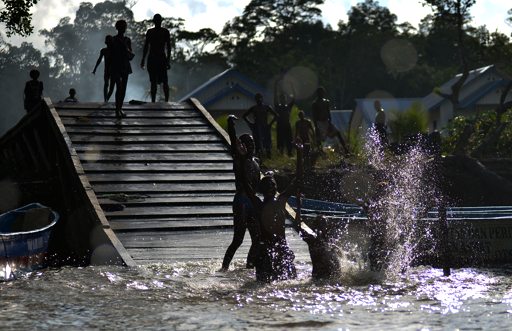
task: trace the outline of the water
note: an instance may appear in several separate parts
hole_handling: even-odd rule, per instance
[[[414,257],[418,237],[414,222],[436,197],[436,192],[429,189],[425,155],[416,148],[406,155],[388,161],[379,146],[375,145],[369,149],[368,162],[386,174],[387,188],[373,206],[381,215],[385,236],[384,243],[389,255],[387,268],[378,273],[369,271],[363,256],[357,257],[363,250],[354,244],[344,248],[343,270],[340,278],[326,282],[311,281],[311,266],[307,259],[297,259],[298,279],[270,284],[256,283],[254,271],[244,269],[245,261],[240,259],[234,261],[234,269],[225,273],[219,272],[220,260],[206,260],[197,262],[154,265],[139,268],[99,267],[50,269],[26,274],[13,281],[0,283],[0,329],[5,330],[82,330],[86,329],[119,330],[407,330],[512,330],[512,266],[504,266],[499,269],[456,269],[450,277],[444,277],[441,270],[428,267],[409,268],[409,263]],[[423,240],[432,240],[425,231]]]
[[[52,269],[31,273],[10,282],[0,283],[0,324],[2,330],[64,330],[103,329],[186,330],[282,330],[286,329],[305,330],[399,330],[503,330],[512,328],[512,266],[495,269],[458,269],[449,277],[443,277],[440,270],[427,267],[413,268],[404,276],[393,281],[382,279],[367,271],[350,269],[337,281],[315,283],[310,279],[311,267],[306,261],[298,264],[299,279],[272,284],[263,284],[255,281],[253,272],[244,268],[244,260],[235,260],[234,270],[225,273],[217,272],[221,261],[208,261],[184,264],[156,265],[131,269],[119,267],[97,267]]]

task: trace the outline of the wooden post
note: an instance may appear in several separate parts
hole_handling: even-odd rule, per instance
[[[441,140],[440,134],[436,131],[431,134],[432,145],[434,158],[434,167],[437,177],[437,186],[438,192],[441,198],[440,204],[438,208],[438,216],[440,236],[439,237],[441,249],[440,258],[444,276],[450,276],[451,272],[450,268],[451,260],[451,254],[450,249],[452,246],[450,242],[451,238],[450,237],[447,216],[447,198],[443,189],[445,180],[442,165]]]
[[[296,177],[298,182],[297,191],[297,204],[296,219],[300,226],[301,219],[302,197],[302,192],[304,172],[303,148],[302,144],[296,143],[296,153],[297,157],[296,164]]]
[[[448,226],[446,206],[445,199],[443,198],[440,206],[438,210],[438,214],[439,218],[441,234],[440,238],[442,242],[441,263],[443,270],[443,276],[450,276],[451,272],[450,267],[450,239]]]

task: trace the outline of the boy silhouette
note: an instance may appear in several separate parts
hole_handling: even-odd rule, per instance
[[[95,74],[97,68],[104,58],[104,86],[103,91],[104,97],[104,101],[108,102],[113,92],[114,86],[115,85],[111,75],[111,52],[113,38],[110,34],[105,37],[105,43],[107,47],[101,49],[100,54],[98,58],[95,66],[92,73]]]
[[[151,85],[150,90],[152,102],[155,102],[156,98],[157,85],[162,83],[166,103],[169,101],[169,89],[167,71],[170,67],[171,45],[170,34],[169,30],[161,26],[162,20],[162,16],[159,14],[154,14],[153,21],[155,27],[148,30],[146,34],[142,58],[140,66],[144,69],[146,56],[149,52],[147,63],[147,67]]]

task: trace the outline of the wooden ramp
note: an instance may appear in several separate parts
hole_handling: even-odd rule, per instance
[[[92,103],[62,103],[54,104],[84,171],[109,224],[105,225],[113,230],[126,250],[124,258],[127,265],[174,260],[179,257],[165,255],[177,253],[170,248],[175,245],[172,240],[162,240],[175,236],[177,230],[214,229],[233,225],[231,204],[235,189],[231,158],[226,134],[213,120],[199,103],[193,99],[186,103],[150,103],[139,105],[125,105],[126,118],[117,119],[112,104]]]

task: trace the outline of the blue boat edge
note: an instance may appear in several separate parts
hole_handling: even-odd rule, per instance
[[[39,203],[31,203],[9,211],[0,215],[0,239],[2,242],[0,245],[0,279],[8,280],[12,279],[14,274],[21,272],[28,272],[40,269],[47,266],[48,249],[51,233],[60,218],[59,214],[52,209]],[[15,222],[19,222],[19,216],[36,209],[43,209],[48,210],[48,224],[35,229],[30,229],[26,231],[7,231]]]

